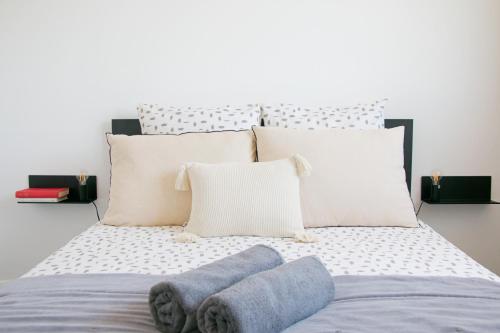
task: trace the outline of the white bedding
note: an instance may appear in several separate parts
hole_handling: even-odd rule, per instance
[[[391,274],[437,276],[478,277],[500,282],[500,278],[480,265],[446,240],[427,225],[420,223],[420,228],[378,227],[336,227],[307,229],[321,240],[316,243],[296,243],[290,239],[234,236],[202,239],[195,243],[176,243],[173,239],[174,235],[183,229],[179,227],[120,227],[95,225],[76,237],[27,273],[24,277],[58,274],[77,273],[124,273],[169,274],[182,272],[245,249],[259,243],[270,245],[282,253],[286,261],[313,254],[319,256],[332,275],[368,275]]]

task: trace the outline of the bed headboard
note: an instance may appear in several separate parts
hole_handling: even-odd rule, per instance
[[[405,126],[404,141],[404,165],[406,176],[406,180],[409,191],[411,192],[412,155],[413,131],[413,119],[385,119],[385,128],[392,128],[400,126]],[[140,124],[138,119],[112,119],[112,134],[137,135],[142,135]]]

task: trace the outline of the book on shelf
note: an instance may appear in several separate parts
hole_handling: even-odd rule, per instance
[[[54,199],[66,197],[69,195],[69,188],[28,188],[26,189],[20,190],[15,193],[16,198],[46,198],[46,199],[50,198]]]
[[[65,196],[64,197],[56,198],[17,198],[17,201],[20,202],[30,202],[34,203],[39,202],[44,202],[48,203],[53,202],[60,202],[65,200],[69,197]]]

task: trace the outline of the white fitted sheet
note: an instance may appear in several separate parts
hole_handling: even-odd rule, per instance
[[[98,273],[119,273],[174,274],[188,270],[238,252],[256,244],[266,244],[275,248],[281,252],[287,262],[308,255],[318,255],[332,275],[366,275],[395,274],[406,275],[476,277],[499,281],[499,277],[479,264],[450,243],[423,222],[419,228],[379,227],[336,227],[307,229],[319,238],[318,243],[295,243],[292,239],[233,236],[229,237],[203,238],[196,243],[176,243],[172,238],[183,229],[179,227],[116,227],[97,224],[74,238],[67,244],[29,271],[24,277],[59,274]]]

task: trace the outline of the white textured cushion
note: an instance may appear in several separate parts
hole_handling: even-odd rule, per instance
[[[354,106],[346,107],[306,107],[289,104],[263,105],[262,117],[264,120],[265,126],[301,129],[334,128],[351,129],[379,129],[384,128],[384,111],[387,99],[367,104],[358,104]]]
[[[219,107],[184,107],[164,106],[153,104],[141,104],[137,108],[142,134],[173,134],[192,133],[209,132],[233,130],[248,130],[255,125],[259,125],[261,117],[260,107],[256,104],[250,104],[243,106],[232,106],[228,105]]]
[[[389,129],[367,130],[318,129],[308,130],[259,127],[253,129],[256,134],[258,157],[259,161],[267,161],[282,158],[294,153],[302,154],[313,165],[314,171],[310,177],[302,179],[301,195],[304,226],[309,227],[338,226],[398,226],[413,227],[417,226],[417,221],[405,180],[405,174],[403,166],[403,147],[404,127]]]
[[[108,135],[112,165],[111,172],[112,176],[110,194],[109,206],[103,221],[106,224],[132,226],[182,225],[188,220],[191,204],[191,197],[190,193],[176,191],[174,186],[178,170],[181,165],[189,161],[194,161],[215,163],[232,162],[251,162],[255,160],[255,143],[252,131],[203,133],[176,135],[140,135],[136,136],[114,135]]]
[[[192,208],[190,217],[185,231],[202,237],[240,235],[278,237],[293,237],[304,231],[300,203],[299,176],[303,171],[303,161],[299,156],[275,161],[259,163],[215,164],[203,164],[197,163],[189,164],[186,170],[181,170],[179,178],[188,177],[192,193]]]

